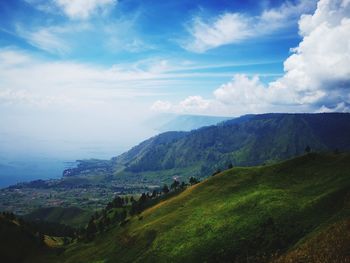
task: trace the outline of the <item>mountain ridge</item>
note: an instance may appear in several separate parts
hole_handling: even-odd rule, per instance
[[[109,178],[117,179],[119,175],[142,174],[147,177],[148,173],[159,173],[160,181],[155,179],[155,183],[162,181],[170,180],[174,174],[182,173],[185,178],[192,176],[205,177],[219,169],[224,169],[229,164],[241,166],[248,166],[274,162],[303,154],[307,146],[316,151],[345,151],[350,150],[350,113],[319,113],[315,114],[299,113],[268,113],[259,115],[250,114],[222,122],[216,125],[208,126],[186,132],[178,132],[174,131],[162,133],[140,143],[121,155],[112,158],[109,162]],[[94,173],[94,168],[90,166],[91,171],[86,174],[90,175]],[[173,175],[167,175],[162,179],[162,174],[166,172]],[[100,165],[95,170],[101,169]]]

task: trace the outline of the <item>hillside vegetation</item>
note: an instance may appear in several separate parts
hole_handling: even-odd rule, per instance
[[[8,216],[0,213],[0,252],[1,262],[12,263],[16,263],[27,262],[27,258],[35,258],[36,256],[45,254],[47,249],[42,238],[32,229],[27,226],[23,225],[13,216]]]
[[[24,219],[28,221],[44,221],[63,224],[75,227],[82,227],[86,225],[92,213],[92,212],[88,211],[75,207],[70,207],[66,208],[62,207],[49,207],[47,208],[41,208],[37,209],[30,213],[24,216]]]
[[[349,232],[348,223],[350,212],[350,154],[309,154],[277,164],[247,168],[238,167],[223,172],[187,189],[179,194],[156,205],[129,219],[127,223],[100,234],[91,243],[79,243],[70,245],[60,257],[47,259],[56,262],[266,262],[272,260],[280,260],[277,262],[320,262],[312,253],[322,250],[324,254],[331,253],[336,254],[340,262],[348,262],[349,258],[348,249],[344,249],[343,245],[335,246],[333,241],[338,240],[342,244],[343,240],[349,240]],[[336,229],[336,237],[332,237],[332,227]],[[300,261],[295,261],[299,257]]]
[[[294,157],[304,153],[306,147],[310,146],[313,151],[345,151],[350,150],[350,113],[323,113],[321,114],[272,114],[248,115],[223,122],[217,125],[202,128],[188,132],[167,132],[151,138],[141,143],[125,153],[108,161],[99,162],[86,160],[81,162],[80,166],[75,169],[68,170],[72,175],[86,177],[90,176],[94,178],[99,175],[99,184],[104,177],[106,181],[119,181],[124,183],[141,182],[160,185],[165,182],[171,181],[174,176],[180,176],[185,180],[191,176],[204,177],[209,176],[218,169],[225,169],[230,163],[234,166],[248,166],[272,163]]]

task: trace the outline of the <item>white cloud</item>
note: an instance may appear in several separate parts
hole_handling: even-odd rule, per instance
[[[249,26],[249,19],[243,15],[227,13],[222,15],[215,19],[212,23],[208,23],[204,22],[202,18],[195,17],[189,31],[193,38],[189,42],[185,44],[185,48],[192,51],[199,52],[203,52],[211,48],[214,48],[226,44],[238,42],[247,38],[251,36],[252,32]]]
[[[113,106],[113,101],[129,98],[145,97],[154,95],[160,93],[151,87],[157,86],[157,80],[161,78],[161,73],[148,69],[131,68],[126,70],[124,66],[120,65],[116,65],[106,68],[68,61],[54,62],[37,59],[22,51],[11,49],[0,49],[0,103],[29,105],[41,107],[53,106],[61,107],[63,106],[77,109],[101,104]],[[143,87],[146,81],[150,82],[148,88]]]
[[[113,53],[117,52],[124,51],[135,53],[147,50],[154,49],[153,45],[148,44],[142,39],[140,37],[136,29],[139,16],[139,12],[138,14],[128,17],[124,17],[120,18],[116,21],[104,25],[102,29],[105,35],[104,38],[104,45],[109,51]]]
[[[22,65],[27,63],[31,61],[29,57],[26,55],[20,52],[12,50],[13,49],[3,49],[1,53],[0,51],[0,60],[3,67],[6,66]]]
[[[17,34],[21,37],[25,39],[28,43],[35,47],[50,53],[62,55],[67,53],[71,50],[69,46],[57,33],[57,28],[41,28],[37,30],[32,31],[28,31],[21,27],[22,26],[17,26]]]
[[[152,106],[151,105],[151,110],[159,112],[166,112],[170,110],[171,110],[172,106],[172,104],[168,101],[163,101],[159,100],[155,102],[154,102]]]
[[[208,109],[210,105],[210,101],[202,98],[201,96],[189,96],[189,97],[179,103],[180,109],[181,110],[185,111],[184,112],[200,110],[199,111],[207,110]]]
[[[94,15],[104,15],[108,13],[118,2],[118,0],[23,0],[25,1],[41,11],[52,14],[56,14],[59,12],[63,14],[71,19],[76,20],[85,20],[89,18]]]
[[[153,103],[151,107],[152,110],[158,112],[174,112],[179,114],[188,113],[196,114],[197,113],[199,114],[204,112],[210,108],[212,102],[203,98],[200,96],[189,96],[182,101],[175,105],[168,101],[165,101],[159,100]]]
[[[12,152],[15,147],[21,152],[35,151],[46,155],[49,150],[54,156],[58,154],[67,155],[81,154],[80,147],[101,142],[116,151],[111,156],[154,134],[154,132],[144,127],[143,123],[151,114],[148,108],[149,101],[156,96],[164,95],[164,91],[156,88],[160,85],[169,86],[172,82],[168,80],[160,84],[162,72],[150,71],[151,65],[142,69],[132,65],[117,65],[105,67],[78,62],[61,60],[53,61],[33,56],[21,50],[12,48],[0,49],[0,133],[6,133],[11,134],[11,139],[5,136],[4,140],[15,146],[7,151]],[[16,139],[26,136],[26,144],[30,150],[25,149]],[[44,149],[34,142],[46,140],[49,149]],[[77,155],[72,158],[81,158]],[[73,153],[67,151],[74,149]],[[4,145],[0,143],[0,149]],[[134,133],[129,131],[139,131]]]
[[[265,89],[263,85],[262,85],[258,76],[254,76],[250,79],[245,75],[239,74],[235,75],[232,81],[228,83],[223,85],[219,88],[214,91],[214,95],[217,100],[225,104],[231,104],[233,103],[238,104],[242,104],[244,105],[248,103],[251,104],[261,104],[262,99],[265,95]]]
[[[350,112],[350,106],[343,102],[341,102],[339,103],[332,108],[329,108],[323,105],[320,109],[315,112],[318,112],[322,113],[327,112]]]
[[[117,4],[117,0],[53,0],[54,2],[69,18],[74,19],[85,19],[89,18],[92,14],[97,13],[104,13],[110,8],[114,5]]]
[[[179,111],[179,108],[185,111],[200,111],[205,114],[213,113],[237,115],[248,113],[287,111],[297,112],[302,111],[350,111],[350,0],[319,0],[316,11],[311,15],[302,15],[299,21],[299,27],[300,33],[303,38],[297,47],[292,49],[293,54],[284,61],[284,76],[268,84],[263,84],[256,75],[250,78],[245,75],[235,75],[232,81],[223,85],[214,91],[212,99],[200,99],[206,102],[206,107],[194,104],[189,108],[181,102],[171,107],[173,111]],[[193,95],[183,101],[191,101]]]
[[[292,4],[289,2],[283,3],[280,7],[266,10],[263,11],[260,16],[256,16],[254,17],[239,13],[231,13],[227,12],[209,20],[198,16],[193,18],[188,28],[191,37],[183,43],[183,47],[187,50],[200,53],[224,45],[240,42],[249,39],[272,33],[279,29],[290,25],[291,23],[296,22],[301,13],[312,10],[314,4],[314,0],[301,0],[296,4]]]
[[[350,103],[348,96],[350,87],[350,2],[345,0],[320,0],[314,15],[303,15],[299,22],[301,35],[303,39],[298,46],[293,51],[295,52],[284,62],[285,75],[275,82],[270,84],[270,89],[275,90],[288,90],[288,92],[294,94],[292,102],[301,104],[306,103],[318,105],[322,104],[335,106],[340,102]]]

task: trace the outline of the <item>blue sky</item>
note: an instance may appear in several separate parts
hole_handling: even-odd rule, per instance
[[[156,132],[145,124],[150,118],[165,113],[229,116],[235,117],[247,113],[349,111],[350,97],[349,93],[350,73],[349,29],[350,5],[347,0],[282,0],[278,1],[180,0],[159,1],[142,0],[2,0],[0,4],[0,116],[2,123],[0,130],[2,151],[7,156],[11,151],[14,155],[36,152],[54,156],[85,157],[95,152],[97,156],[121,152]]]

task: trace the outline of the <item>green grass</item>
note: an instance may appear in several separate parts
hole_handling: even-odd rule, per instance
[[[331,224],[348,217],[350,213],[346,197],[350,190],[350,154],[328,155],[311,154],[273,165],[247,168],[235,168],[224,172],[187,189],[183,192],[148,209],[141,214],[142,217],[133,217],[125,227],[117,226],[106,233],[98,235],[93,242],[73,244],[59,257],[58,262],[218,262],[247,262],[247,258],[255,262],[263,262],[270,254],[286,252]]]

